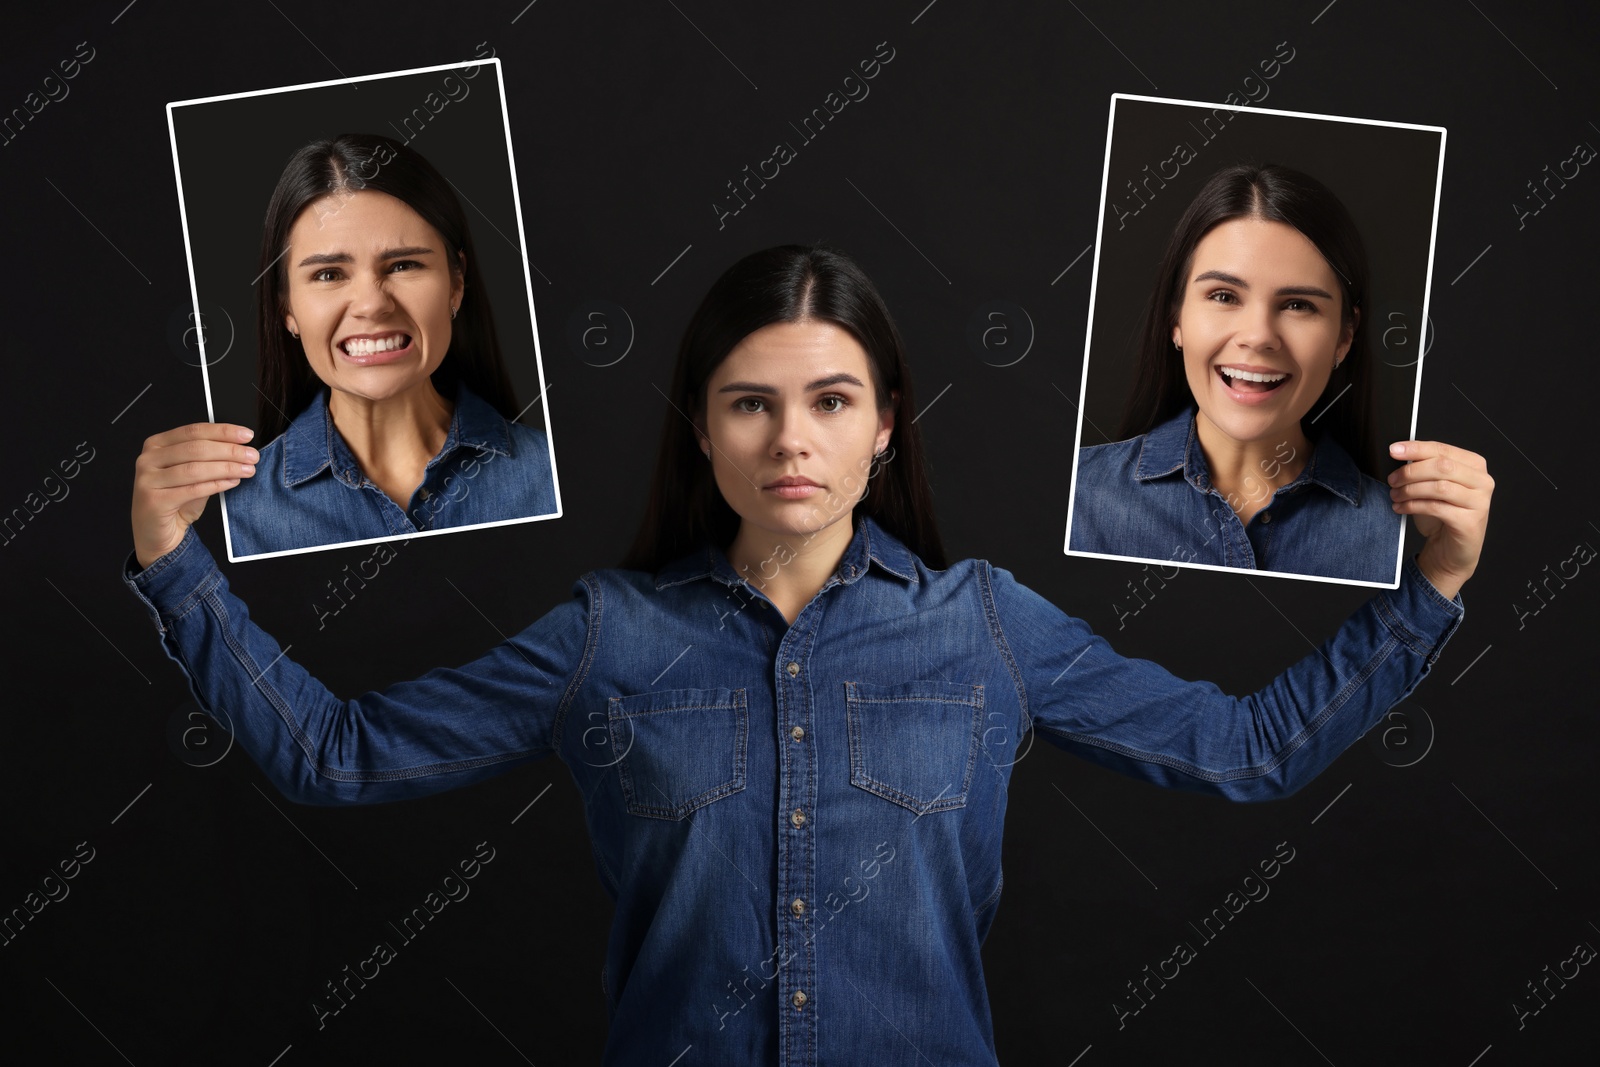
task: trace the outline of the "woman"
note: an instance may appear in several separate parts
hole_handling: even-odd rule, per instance
[[[374,136],[348,134],[306,145],[290,157],[266,210],[257,301],[258,385],[261,472],[223,495],[233,555],[246,556],[549,514],[557,510],[545,432],[516,424],[519,409],[503,363],[486,290],[465,280],[480,277],[464,214],[447,181],[416,151]]]
[[[1396,579],[1403,520],[1392,509],[1374,457],[1371,366],[1361,318],[1369,274],[1360,236],[1343,204],[1315,179],[1286,167],[1239,164],[1218,172],[1203,185],[1170,237],[1141,326],[1134,384],[1116,442],[1078,450],[1069,546],[1072,550],[1392,584]]]
[[[1426,674],[1463,612],[1458,590],[1477,564],[1492,483],[1476,455],[1430,442],[1407,442],[1394,498],[1431,536],[1395,591],[1379,593],[1327,645],[1243,700],[1117,654],[1085,626],[982,559],[947,564],[933,519],[903,344],[874,286],[849,258],[825,249],[782,246],[741,259],[710,288],[681,343],[649,508],[625,567],[583,574],[569,599],[475,662],[346,702],[333,696],[253,624],[191,528],[208,494],[240,480],[247,430],[209,423],[153,436],[139,460],[133,507],[135,550],[124,571],[207,710],[226,707],[237,739],[288,797],[310,804],[386,802],[472,783],[549,753],[560,756],[584,797],[596,868],[616,911],[602,978],[611,1018],[606,1064],[664,1063],[692,1044],[698,1062],[838,1063],[995,1063],[980,951],[1001,897],[1001,835],[1010,775],[1028,729],[1090,760],[1160,784],[1253,801],[1292,793],[1368,729]]]

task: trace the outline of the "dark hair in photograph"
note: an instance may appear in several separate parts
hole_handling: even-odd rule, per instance
[[[1137,337],[1134,385],[1127,400],[1117,438],[1122,441],[1147,432],[1195,402],[1186,378],[1182,354],[1171,342],[1195,248],[1208,232],[1221,223],[1250,216],[1293,226],[1316,246],[1339,278],[1341,325],[1349,327],[1367,295],[1369,275],[1365,249],[1350,213],[1330,190],[1310,176],[1282,165],[1241,163],[1220,170],[1204,183],[1174,228],[1163,255]],[[1350,349],[1301,425],[1309,439],[1316,440],[1316,430],[1331,436],[1367,474],[1381,479],[1372,437],[1375,425],[1371,359],[1365,321],[1357,325]],[[1309,423],[1327,408],[1315,428]]]
[[[853,514],[866,514],[936,570],[948,566],[934,514],[920,433],[909,414],[916,410],[903,342],[880,293],[858,264],[842,251],[823,246],[786,245],[758,251],[738,261],[716,280],[694,314],[680,342],[649,500],[636,539],[620,567],[653,572],[708,540],[726,550],[738,531],[740,519],[718,491],[710,463],[699,448],[695,424],[704,416],[708,380],[730,352],[748,335],[768,325],[812,320],[831,323],[847,331],[866,351],[878,411],[892,407],[891,390],[900,393],[886,458],[877,468]]]
[[[498,344],[487,288],[483,285],[464,213],[449,183],[419,152],[376,134],[342,134],[334,138],[314,141],[295,151],[281,173],[267,207],[260,255],[256,305],[258,352],[257,442],[271,442],[324,388],[286,325],[289,265],[284,255],[293,223],[308,206],[329,195],[348,197],[363,189],[385,193],[406,203],[444,238],[444,256],[454,277],[463,268],[457,252],[464,252],[468,281],[454,321],[449,352],[432,376],[433,386],[449,400],[461,381],[511,421],[520,413]]]

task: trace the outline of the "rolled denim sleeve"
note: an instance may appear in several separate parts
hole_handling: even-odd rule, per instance
[[[580,678],[589,640],[590,584],[579,579],[570,599],[465,667],[435,669],[415,679],[352,699],[340,699],[291,659],[273,638],[255,625],[191,526],[178,546],[141,571],[131,553],[124,564],[122,579],[144,604],[160,634],[163,649],[182,669],[199,706],[225,727],[285,796],[299,803],[323,805],[387,802],[424,795],[477,782],[554,751],[562,714]]]
[[[1164,786],[1206,792],[1237,801],[1268,800],[1295,793],[1382,719],[1386,711],[1413,691],[1430,670],[1465,613],[1461,599],[1446,600],[1410,560],[1405,561],[1399,588],[1379,593],[1359,608],[1328,640],[1254,694],[1241,698],[1228,695],[1208,681],[1183,681],[1152,661],[1121,657],[1081,620],[1071,617],[997,567],[987,571],[996,639],[1017,684],[1025,722],[1049,741],[1099,765]]]

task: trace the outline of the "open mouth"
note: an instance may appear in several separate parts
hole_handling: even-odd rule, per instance
[[[1292,375],[1276,372],[1254,372],[1241,370],[1236,368],[1220,367],[1215,369],[1226,387],[1236,392],[1247,394],[1263,394],[1272,392],[1287,382]]]
[[[372,356],[403,349],[411,344],[411,335],[401,333],[374,340],[368,339],[351,339],[344,342],[339,346],[348,356]]]

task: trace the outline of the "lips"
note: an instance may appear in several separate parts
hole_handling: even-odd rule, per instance
[[[1248,404],[1262,403],[1291,379],[1294,375],[1270,368],[1248,365],[1227,365],[1214,368],[1226,395],[1238,402]]]
[[[392,362],[409,356],[413,352],[414,340],[412,336],[401,331],[388,331],[381,334],[353,335],[338,342],[336,347],[345,360],[358,365],[367,366]]]
[[[785,476],[765,486],[764,491],[771,492],[783,499],[803,499],[821,491],[821,487],[809,479],[802,476]]]

